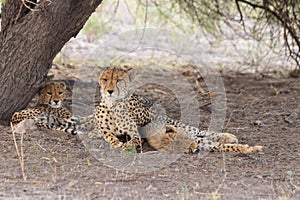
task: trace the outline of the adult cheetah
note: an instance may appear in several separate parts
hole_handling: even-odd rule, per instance
[[[38,101],[37,105],[32,108],[22,110],[13,114],[11,118],[11,123],[14,125],[26,119],[31,119],[36,120],[36,125],[47,128],[56,129],[53,124],[58,123],[58,120],[54,123],[44,123],[44,118],[50,118],[53,116],[57,119],[63,120],[62,119],[68,120],[71,116],[71,112],[69,110],[62,106],[63,102],[65,98],[66,90],[66,85],[64,82],[54,81],[55,82],[50,82],[45,85],[40,91],[38,97]],[[57,129],[60,130],[60,129],[58,124]],[[61,122],[66,124],[67,122]]]

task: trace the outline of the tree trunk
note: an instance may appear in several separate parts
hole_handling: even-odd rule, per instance
[[[47,78],[47,74],[56,55],[70,38],[76,36],[91,14],[103,0],[64,0],[38,1],[29,1],[34,3],[24,2],[28,5],[24,5],[21,0],[6,0],[2,8],[2,16],[0,38],[0,123],[3,124],[8,122],[13,112],[25,108],[41,86],[44,84]]]

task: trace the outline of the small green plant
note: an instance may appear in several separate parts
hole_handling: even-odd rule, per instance
[[[35,165],[30,165],[29,167],[30,171],[34,171],[36,167]]]
[[[134,145],[129,147],[128,147],[123,150],[123,153],[128,155],[129,154],[137,153],[136,146]]]
[[[293,175],[294,174],[293,171],[289,170],[284,173],[286,173],[286,177],[288,181],[293,181],[294,180]]]
[[[190,195],[188,187],[186,184],[187,183],[181,183],[179,184],[181,188],[181,198],[179,199],[185,200],[186,199],[190,199]]]

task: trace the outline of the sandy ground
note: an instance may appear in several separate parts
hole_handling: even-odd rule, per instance
[[[300,151],[299,147],[300,133],[300,80],[290,78],[278,79],[239,73],[228,73],[221,76],[226,89],[227,107],[223,131],[234,133],[241,143],[264,146],[264,152],[245,155],[237,153],[204,153],[193,155],[178,155],[151,153],[143,155],[124,155],[113,153],[101,146],[101,141],[93,140],[95,146],[93,152],[84,137],[70,135],[56,131],[44,130],[34,130],[25,132],[23,144],[25,181],[23,176],[10,127],[0,127],[1,132],[0,137],[1,160],[0,165],[0,199],[149,199],[300,199]],[[181,73],[189,80],[197,94],[201,114],[198,122],[200,128],[207,129],[214,108],[210,98],[204,95],[199,86],[206,92],[207,89],[202,79],[188,67],[183,67]],[[179,101],[171,92],[159,86],[149,86],[147,90],[140,88],[138,92],[162,104],[170,116],[178,119],[181,115],[178,106]],[[72,66],[57,66],[51,71],[58,77],[62,70],[73,71]],[[17,133],[16,138],[20,149],[21,136]],[[72,97],[66,101],[70,104]],[[63,77],[69,81],[71,77]],[[122,163],[124,159],[126,166]]]

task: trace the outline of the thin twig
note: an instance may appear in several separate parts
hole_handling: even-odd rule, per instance
[[[222,153],[223,157],[222,162],[223,160],[222,165],[223,163],[222,170],[224,173],[224,175],[222,180],[218,187],[214,193],[217,194],[219,193],[219,191],[224,184],[227,177],[226,164],[225,154],[224,152]]]
[[[29,0],[25,0],[25,1],[34,5],[37,6],[38,4],[34,2]]]
[[[144,20],[144,24],[141,37],[140,39],[140,43],[136,49],[138,49],[140,45],[141,45],[144,38],[145,33],[147,26],[148,12],[148,0],[146,0],[146,2],[144,6],[145,6],[145,13]]]
[[[37,142],[36,143],[43,151],[48,152],[46,151],[48,150],[43,147]]]
[[[28,9],[31,11],[39,11],[36,9],[34,9],[27,5],[26,3],[26,2],[34,4],[34,5],[38,5],[37,4],[27,0],[26,1],[25,3],[25,0],[21,0],[22,4]]]
[[[23,11],[23,6],[25,6],[25,8],[29,9],[29,10],[34,12],[35,11],[39,11],[36,9],[34,9],[27,5],[26,2],[27,2],[36,6],[38,5],[37,3],[27,0],[20,0],[22,3],[20,6],[17,16],[16,16],[14,21],[16,22],[20,17],[21,15],[22,9]]]
[[[27,179],[25,174],[24,165],[24,158],[23,143],[24,137],[24,133],[22,130],[21,137],[20,146],[20,151],[19,150],[16,139],[14,128],[12,122],[11,125],[12,132],[14,143],[18,157],[21,168],[23,180],[26,181]],[[21,151],[21,153],[19,152]]]
[[[23,179],[25,180],[27,179],[25,174],[24,167],[24,151],[23,146],[24,136],[24,132],[21,132],[21,139],[20,144],[21,162],[20,160],[22,171]]]
[[[244,21],[242,12],[239,4],[238,0],[235,0],[236,5],[240,16],[240,22],[242,22],[244,26],[244,22]]]
[[[15,19],[15,23],[20,17],[21,13],[23,6],[23,5],[22,3],[19,9],[18,13]]]

